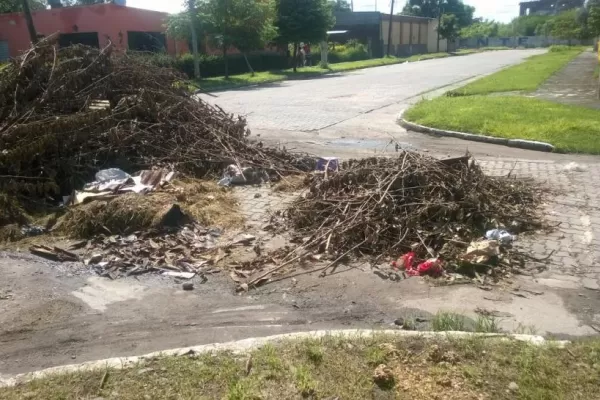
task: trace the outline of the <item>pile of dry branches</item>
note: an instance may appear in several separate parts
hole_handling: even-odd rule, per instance
[[[403,152],[396,158],[373,158],[346,162],[341,168],[341,172],[312,176],[308,193],[292,205],[287,212],[292,225],[300,233],[305,247],[337,256],[354,253],[363,255],[396,257],[410,250],[416,250],[418,257],[425,259],[435,256],[450,259],[463,252],[469,242],[482,237],[486,229],[506,227],[515,233],[531,230],[540,226],[536,208],[540,201],[539,191],[530,182],[508,177],[492,177],[485,175],[469,156],[441,161],[412,152]]]
[[[112,48],[96,49],[80,45],[59,49],[54,39],[49,38],[40,42],[0,72],[0,191],[38,198],[68,193],[93,179],[94,173],[103,168],[116,167],[129,171],[167,165],[181,172],[197,176],[220,173],[227,164],[264,167],[276,171],[288,170],[293,161],[286,153],[252,144],[247,139],[248,133],[244,119],[231,116],[220,109],[192,97],[183,84],[184,77],[175,71],[155,66],[137,57],[133,58],[122,54],[112,54]]]

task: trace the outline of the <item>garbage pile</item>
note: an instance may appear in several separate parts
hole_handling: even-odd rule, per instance
[[[229,115],[219,108],[192,97],[185,86],[184,77],[174,70],[155,66],[138,57],[133,58],[122,54],[112,54],[112,46],[100,49],[78,45],[62,48],[56,47],[56,36],[41,41],[0,71],[0,192],[27,198],[43,199],[50,197],[57,199],[93,180],[94,174],[101,169],[113,167],[129,172],[157,167],[166,168],[197,177],[220,175],[227,165],[264,168],[273,176],[293,168],[296,159],[285,151],[262,147],[247,140],[248,132],[244,118]]]
[[[513,234],[541,228],[537,207],[541,201],[540,190],[529,181],[508,177],[486,176],[470,156],[441,160],[407,151],[394,158],[370,158],[342,163],[339,171],[312,175],[308,192],[287,210],[287,217],[304,249],[316,253],[328,254],[330,259],[339,259],[350,255],[367,256],[375,263],[387,259],[394,259],[392,267],[405,271],[409,275],[440,275],[443,270],[457,270],[464,266],[490,261],[482,252],[492,249],[495,257],[500,255],[500,249],[506,249],[505,254],[509,257],[512,236],[504,231],[488,231],[491,240],[483,238],[487,230],[509,226]],[[485,245],[477,245],[481,240]]]
[[[219,272],[214,266],[225,257],[233,246],[248,246],[255,240],[254,236],[241,234],[228,241],[219,242],[222,232],[218,229],[204,227],[196,223],[191,223],[180,229],[172,229],[167,232],[145,231],[125,236],[116,235],[108,236],[98,236],[86,243],[87,257],[83,261],[100,275],[113,279],[123,276],[137,275],[148,272],[156,272],[175,277],[190,278],[197,274],[201,275]]]

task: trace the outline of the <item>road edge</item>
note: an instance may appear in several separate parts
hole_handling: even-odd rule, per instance
[[[146,360],[163,356],[182,356],[186,355],[208,353],[216,351],[230,351],[236,353],[242,353],[264,345],[271,342],[294,339],[312,339],[330,336],[349,338],[371,337],[375,335],[392,335],[400,337],[409,337],[436,338],[445,339],[451,337],[473,337],[496,338],[521,341],[536,345],[553,344],[551,345],[563,347],[571,341],[552,341],[536,335],[462,332],[456,331],[447,332],[387,330],[359,329],[349,329],[347,330],[322,330],[281,334],[263,337],[252,338],[222,343],[217,343],[158,351],[139,356],[117,357],[94,361],[53,367],[27,373],[3,377],[0,373],[0,387],[10,387],[33,380],[57,374],[112,368],[117,369],[124,369]]]
[[[404,117],[406,110],[404,110],[397,116],[396,123],[407,130],[440,136],[459,138],[465,140],[506,146],[516,148],[546,152],[554,152],[555,147],[549,143],[522,139],[509,139],[490,136],[464,132],[439,129],[422,125],[408,121]]]

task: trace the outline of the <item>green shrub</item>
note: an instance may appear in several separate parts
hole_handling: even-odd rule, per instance
[[[366,46],[360,43],[349,43],[346,45],[336,45],[335,49],[328,52],[328,63],[336,63],[354,61],[365,60],[369,58],[368,52]],[[321,59],[320,49],[317,45],[313,54],[313,66],[319,63]]]
[[[163,67],[174,68],[182,72],[191,78],[194,74],[194,60],[193,55],[188,53],[178,57],[173,57],[167,54],[161,53],[139,53],[129,52],[131,56],[140,58],[147,62]],[[283,54],[272,52],[262,52],[248,55],[248,60],[255,71],[262,71],[283,69],[288,68],[288,62],[287,57]],[[225,72],[224,58],[220,55],[203,55],[200,55],[200,69],[202,77],[208,77],[223,76]],[[245,60],[241,54],[233,54],[228,56],[228,68],[231,75],[249,72]]]
[[[573,50],[573,47],[565,45],[553,45],[549,47],[549,52],[560,52],[569,51]]]

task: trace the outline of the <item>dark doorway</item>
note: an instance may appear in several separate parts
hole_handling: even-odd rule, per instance
[[[135,51],[158,52],[166,52],[166,38],[164,33],[158,32],[145,32],[127,31],[128,39],[128,46],[129,50]]]
[[[93,47],[99,48],[99,40],[97,32],[77,32],[79,33],[60,34],[59,39],[59,46],[61,48],[76,44],[81,44]]]

